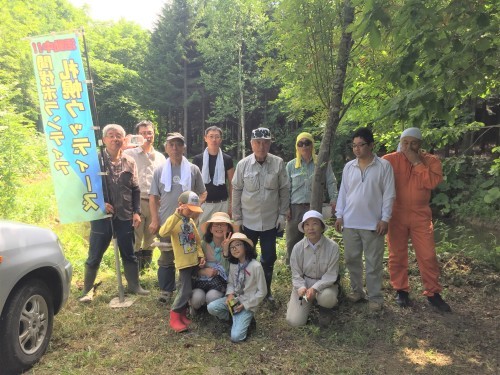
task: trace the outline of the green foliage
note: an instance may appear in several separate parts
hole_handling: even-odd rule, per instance
[[[45,140],[35,132],[33,123],[17,112],[15,107],[9,102],[13,95],[15,95],[11,87],[0,84],[0,137],[1,141],[0,154],[0,210],[3,218],[11,218],[14,206],[16,206],[15,198],[19,189],[22,185],[22,181],[41,172],[45,171],[48,164],[47,152],[45,146]]]
[[[500,176],[492,176],[487,173],[491,166],[491,161],[481,157],[460,156],[462,157],[451,157],[443,160],[443,165],[444,181],[438,187],[432,200],[432,204],[438,208],[441,214],[467,220],[479,219],[490,222],[496,222],[500,221],[500,191],[498,187],[500,184]]]

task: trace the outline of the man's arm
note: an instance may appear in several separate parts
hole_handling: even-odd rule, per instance
[[[232,189],[231,196],[231,203],[232,217],[236,224],[241,225],[243,220],[242,215],[241,198],[243,189],[243,171],[244,167],[242,165],[240,161],[236,167],[233,178],[231,182]]]
[[[286,170],[285,165],[282,159],[280,159],[279,162],[280,163],[279,168],[278,182],[279,184],[279,214],[286,218],[290,205],[290,196],[289,183],[288,176]]]

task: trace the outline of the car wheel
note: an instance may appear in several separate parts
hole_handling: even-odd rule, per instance
[[[52,332],[54,314],[52,296],[46,284],[41,279],[30,279],[17,286],[7,301],[0,319],[0,367],[7,371],[14,372],[19,372],[28,368],[38,361],[47,349]]]

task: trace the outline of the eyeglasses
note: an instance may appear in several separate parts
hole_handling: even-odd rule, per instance
[[[139,134],[145,136],[149,135],[153,135],[155,133],[152,131],[142,131],[144,132],[139,132]]]
[[[225,223],[212,223],[212,227],[224,227],[228,224]]]
[[[239,247],[242,247],[243,245],[243,243],[237,243],[229,247],[230,250],[234,250]]]
[[[299,141],[297,144],[298,147],[307,147],[313,144],[312,143],[310,140],[306,140],[304,141]]]
[[[361,148],[368,144],[369,143],[361,143],[359,144],[352,144],[351,147],[354,148]]]
[[[219,135],[210,135],[206,137],[209,139],[214,140],[220,139],[222,137]]]

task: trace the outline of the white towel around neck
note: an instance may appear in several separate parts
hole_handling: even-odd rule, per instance
[[[180,168],[180,179],[179,183],[182,187],[183,192],[191,189],[191,170],[189,161],[183,156]],[[164,165],[162,173],[160,178],[160,182],[164,184],[165,188],[164,189],[167,193],[171,191],[172,185],[172,167],[170,158],[169,157]]]
[[[220,147],[218,152],[216,162],[213,180],[213,185],[218,186],[225,184],[225,173],[223,155]],[[204,184],[210,183],[211,181],[209,173],[209,157],[208,148],[206,148],[203,154],[202,176]]]

